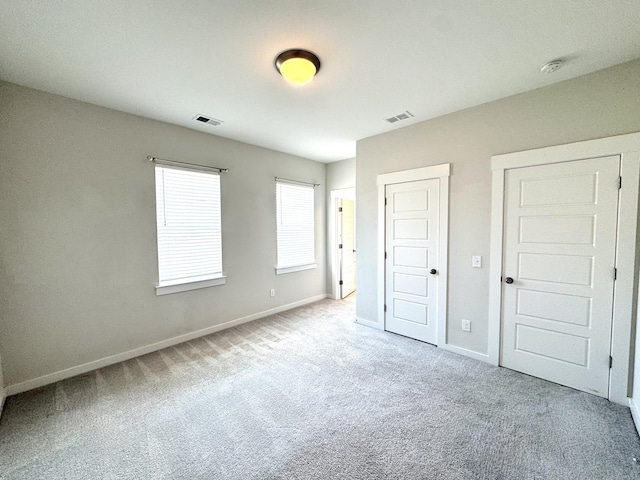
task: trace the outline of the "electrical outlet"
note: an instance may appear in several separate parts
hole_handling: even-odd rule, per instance
[[[470,320],[462,319],[462,331],[470,332],[471,330],[471,322]]]
[[[270,297],[275,297],[275,289],[271,289],[270,292]]]
[[[481,268],[482,266],[482,257],[480,256],[472,256],[472,267],[475,268]]]

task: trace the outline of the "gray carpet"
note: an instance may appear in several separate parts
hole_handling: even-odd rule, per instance
[[[496,368],[416,341],[354,324],[354,302],[326,300],[9,398],[0,423],[0,479],[543,479],[640,479],[640,469],[631,459],[640,452],[640,444],[628,410],[605,400],[501,368]]]

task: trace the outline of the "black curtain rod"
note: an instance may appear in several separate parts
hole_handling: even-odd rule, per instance
[[[275,180],[278,181],[287,183],[303,185],[308,186],[313,186],[314,188],[320,186],[320,184],[310,183],[312,182],[306,182],[288,179],[283,178],[279,177],[275,177]]]
[[[187,163],[173,160],[163,159],[151,156],[147,156],[148,160],[154,163],[171,165],[193,167],[197,167],[203,169],[208,169],[217,171],[220,173],[225,173],[230,170],[227,168],[223,168],[204,165]]]

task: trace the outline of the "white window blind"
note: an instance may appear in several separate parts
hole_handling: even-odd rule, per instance
[[[314,224],[314,187],[310,186],[277,181],[276,186],[277,221],[277,273],[282,273],[315,267]]]
[[[218,173],[198,170],[156,165],[156,200],[159,282],[159,287],[202,281],[222,277],[222,252],[220,186],[220,177]]]

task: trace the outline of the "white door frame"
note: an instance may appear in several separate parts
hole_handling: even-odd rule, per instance
[[[4,387],[4,383],[2,369],[2,361],[0,357],[0,417],[1,417],[6,397],[6,392]]]
[[[378,175],[377,177],[378,193],[378,320],[379,328],[384,329],[385,325],[385,314],[384,310],[385,298],[385,259],[386,239],[385,234],[386,220],[385,197],[386,185],[432,179],[439,179],[439,249],[438,260],[439,278],[444,279],[439,283],[438,294],[437,346],[446,347],[447,300],[448,266],[448,233],[449,191],[450,163]]]
[[[329,251],[331,270],[331,297],[336,300],[340,299],[340,290],[339,286],[340,274],[339,252],[337,246],[339,242],[337,224],[340,218],[336,215],[337,207],[337,199],[348,199],[354,201],[354,212],[355,210],[355,188],[346,188],[342,189],[331,190],[330,195],[330,202],[328,210],[328,221],[329,229],[328,233],[329,245]],[[355,232],[355,224],[354,229]]]
[[[620,155],[622,183],[618,215],[618,232],[616,260],[617,276],[615,287],[611,353],[613,360],[609,382],[609,400],[628,406],[630,364],[631,334],[636,319],[634,307],[637,298],[636,253],[638,214],[638,190],[640,186],[640,132],[618,136],[495,156],[491,158],[492,178],[492,193],[489,312],[488,327],[488,362],[499,366],[501,347],[501,325],[503,246],[505,172],[509,169],[615,155]]]

